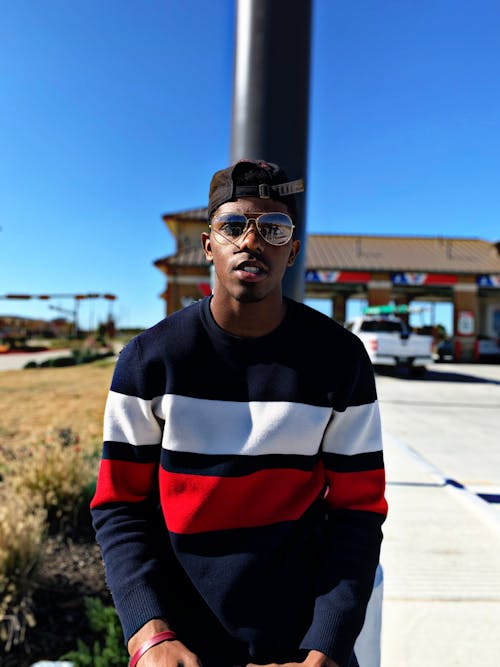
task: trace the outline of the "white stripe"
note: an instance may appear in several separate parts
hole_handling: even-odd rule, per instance
[[[151,401],[110,391],[107,400],[104,418],[104,440],[128,443],[134,445],[146,445],[157,444],[161,442],[162,430],[152,410]]]
[[[288,402],[241,402],[198,399],[175,395],[166,395],[153,400],[153,408],[157,416],[166,421],[163,446],[171,450],[204,454],[232,454],[249,455],[282,454],[315,455],[320,447],[324,431],[331,415],[331,408]]]
[[[382,450],[381,426],[378,403],[376,400],[374,403],[357,406],[350,406],[343,412],[335,412],[326,432],[323,447],[324,452],[348,455],[354,455]]]

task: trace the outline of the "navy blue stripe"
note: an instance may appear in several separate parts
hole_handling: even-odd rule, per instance
[[[477,495],[482,499],[490,503],[500,503],[500,494],[496,494],[478,493]]]
[[[164,469],[170,472],[212,476],[235,477],[246,475],[263,470],[288,468],[310,472],[318,460],[318,456],[292,455],[281,455],[277,454],[253,456],[241,455],[213,455],[179,452],[163,449],[161,455],[161,464]]]
[[[107,441],[103,445],[103,451],[102,458],[108,460],[113,460],[128,461],[140,463],[157,463],[160,457],[161,444],[135,446],[127,443]]]
[[[331,453],[324,453],[324,458],[326,469],[336,472],[359,472],[380,469],[384,467],[383,454],[382,450],[378,451],[352,455],[343,455]]]
[[[447,478],[443,481],[445,481],[445,485],[448,485],[458,489],[464,490],[465,486],[459,482],[451,478]]]

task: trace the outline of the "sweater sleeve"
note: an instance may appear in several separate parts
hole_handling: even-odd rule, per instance
[[[375,573],[379,560],[382,537],[381,527],[387,512],[387,505],[384,497],[385,481],[380,420],[372,365],[364,351],[360,348],[358,367],[346,403],[333,410],[332,417],[324,434],[322,450],[327,484],[327,530],[322,552],[322,559],[318,566],[317,593],[312,622],[300,648],[319,650],[333,658],[342,667],[347,667],[351,660],[355,641],[363,625],[367,606],[372,590]]]
[[[163,562],[168,556],[169,539],[159,508],[158,486],[157,482],[162,433],[162,425],[153,412],[153,401],[145,384],[138,343],[133,340],[122,352],[117,363],[106,405],[104,420],[104,442],[95,495],[90,506],[97,539],[102,551],[108,584],[127,640],[151,618],[168,618],[168,611],[164,606],[168,596]]]

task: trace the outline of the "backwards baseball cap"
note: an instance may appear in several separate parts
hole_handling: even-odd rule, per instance
[[[295,195],[305,190],[304,179],[289,181],[288,176],[278,165],[260,160],[242,159],[226,169],[217,171],[212,178],[209,191],[208,218],[210,220],[215,210],[225,202],[232,201],[242,197],[255,197],[263,199],[272,199],[283,202],[288,208],[293,218],[296,213],[296,206]]]

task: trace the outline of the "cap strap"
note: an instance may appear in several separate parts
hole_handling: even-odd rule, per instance
[[[304,192],[305,188],[304,179],[301,178],[290,182],[271,186],[273,190],[278,192],[282,196],[290,195],[302,192]]]
[[[287,196],[302,192],[305,190],[304,179],[299,179],[287,183],[272,185],[267,184],[251,185],[236,185],[234,188],[234,197],[258,197],[264,199],[268,199],[272,197],[274,193],[278,194],[280,196]]]

